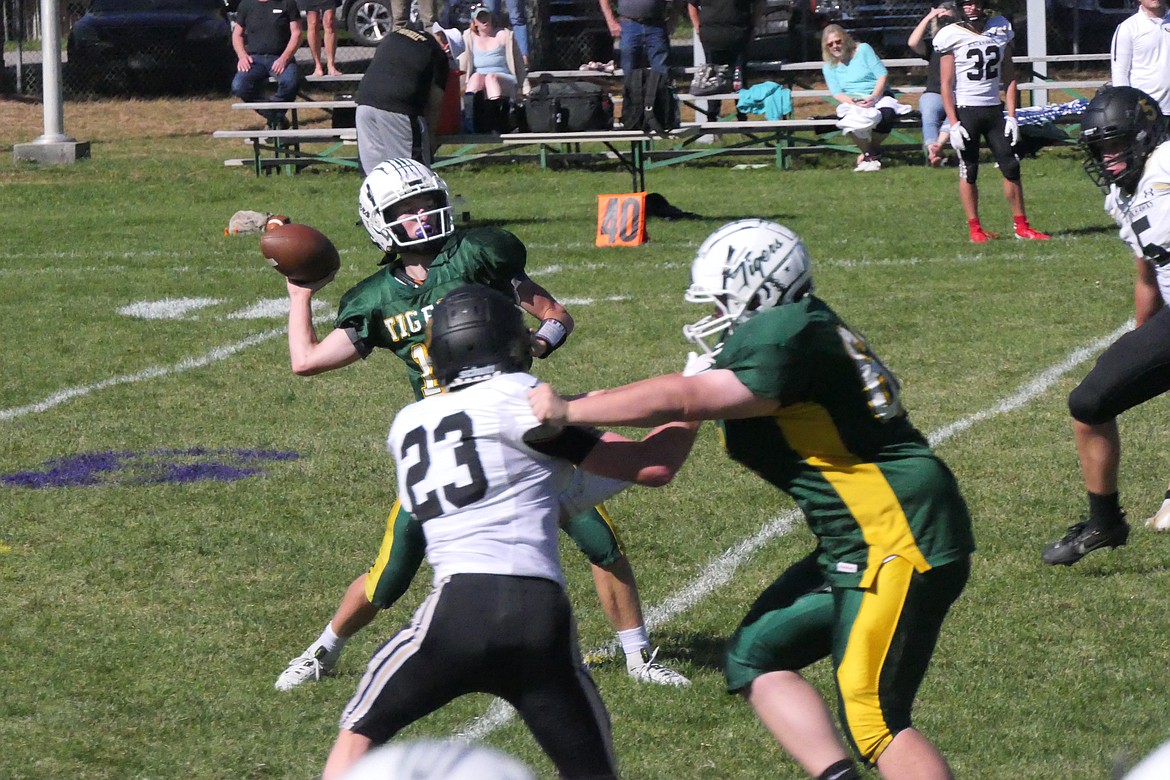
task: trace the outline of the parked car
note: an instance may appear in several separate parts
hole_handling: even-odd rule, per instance
[[[527,0],[529,46],[529,69],[568,69],[593,60],[608,60],[613,58],[613,43],[596,0]],[[392,28],[393,16],[389,0],[339,0],[337,18],[356,44],[376,46]],[[442,21],[445,27],[465,30],[470,24],[470,10],[476,0],[449,0]]]
[[[73,26],[67,40],[66,85],[73,90],[141,94],[173,93],[198,89],[228,90],[237,59],[232,49],[230,24],[220,0],[93,0],[87,11]]]

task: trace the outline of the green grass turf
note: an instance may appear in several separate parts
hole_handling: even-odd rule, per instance
[[[260,302],[284,299],[283,281],[263,263],[254,237],[225,238],[221,231],[237,208],[281,212],[326,231],[342,251],[340,278],[319,296],[331,306],[378,258],[356,221],[357,176],[339,171],[264,178],[219,167],[227,146],[167,138],[102,144],[88,163],[48,169],[0,163],[0,317],[8,330],[0,374],[0,476],[46,471],[55,459],[100,452],[154,453],[89,485],[36,489],[0,482],[0,775],[12,778],[309,778],[319,775],[342,709],[375,647],[408,618],[430,583],[426,568],[406,598],[350,643],[335,678],[287,694],[272,690],[277,673],[320,631],[346,585],[372,558],[393,493],[384,433],[410,393],[392,356],[383,355],[331,375],[297,379],[288,369],[281,316],[232,317]],[[578,325],[567,346],[535,370],[563,391],[583,391],[681,368],[687,348],[679,329],[705,313],[682,302],[690,261],[700,240],[725,221],[750,215],[781,221],[802,234],[813,256],[818,292],[867,338],[901,379],[913,419],[926,433],[989,410],[1077,349],[1114,331],[1131,316],[1132,264],[1073,153],[1049,152],[1023,165],[1030,217],[1053,241],[968,244],[953,171],[894,165],[870,177],[839,169],[731,170],[731,161],[651,171],[650,186],[703,220],[650,224],[651,243],[639,248],[597,249],[593,243],[597,193],[623,192],[629,177],[614,167],[552,172],[528,165],[446,169],[452,191],[468,197],[475,224],[503,224],[528,243],[531,275],[568,303]],[[979,546],[971,582],[946,627],[915,711],[916,722],[965,778],[1105,778],[1168,737],[1166,609],[1168,539],[1136,526],[1129,546],[1060,570],[1040,566],[1038,553],[1084,510],[1065,397],[1090,365],[1077,364],[1021,407],[977,419],[938,448],[957,473],[973,512]],[[627,778],[799,778],[743,702],[723,692],[721,646],[757,593],[813,544],[802,526],[758,549],[723,582],[652,628],[663,657],[695,680],[687,691],[638,686],[611,660],[594,673],[612,715],[620,763]],[[724,458],[709,426],[677,481],[660,491],[633,489],[612,502],[651,615],[792,504]],[[1159,505],[1166,482],[1167,403],[1160,398],[1124,416],[1123,500],[1138,523]],[[197,448],[296,452],[296,460],[263,463],[263,474],[231,482],[138,484],[147,465]],[[565,565],[586,651],[612,640],[582,558],[565,544]],[[487,700],[474,696],[431,716],[402,735],[452,735],[486,712]],[[183,297],[218,301],[178,319],[144,319],[118,313],[130,304]],[[522,725],[514,720],[486,737],[549,775],[552,769]],[[982,169],[984,225],[1007,236],[1012,226],[991,164]],[[823,691],[832,689],[822,663],[809,671]],[[207,459],[186,453],[169,458],[187,466]]]

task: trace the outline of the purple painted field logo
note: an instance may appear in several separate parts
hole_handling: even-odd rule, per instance
[[[45,462],[41,470],[17,472],[0,476],[0,484],[34,489],[72,486],[180,484],[209,480],[230,482],[264,474],[263,466],[270,462],[292,461],[299,457],[297,453],[271,450],[218,449],[192,448],[152,450],[146,452],[114,451],[83,454],[51,459]]]

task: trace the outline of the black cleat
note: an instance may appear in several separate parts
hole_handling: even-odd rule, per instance
[[[1122,519],[1119,524],[1107,529],[1102,529],[1091,524],[1087,521],[1078,523],[1070,527],[1064,537],[1047,547],[1042,554],[1042,560],[1044,564],[1071,566],[1090,552],[1104,547],[1115,548],[1126,544],[1131,527]]]

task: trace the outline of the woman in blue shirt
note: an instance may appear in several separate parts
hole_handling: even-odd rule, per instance
[[[887,94],[888,72],[868,43],[859,43],[839,25],[830,24],[822,32],[823,75],[830,93],[839,103],[837,114],[843,120],[839,124],[846,133],[851,133],[861,152],[854,170],[858,172],[876,172],[882,167],[877,155],[878,147],[888,134],[897,115],[897,102]]]

